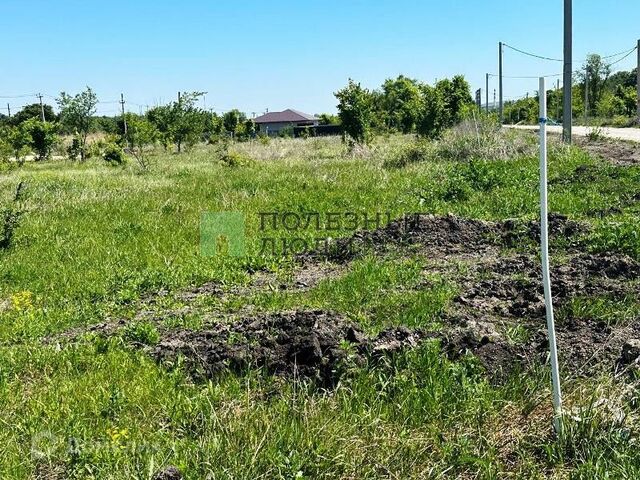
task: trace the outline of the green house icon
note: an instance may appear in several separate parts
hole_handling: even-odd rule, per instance
[[[240,212],[205,212],[201,214],[200,229],[200,251],[202,256],[209,257],[219,255],[224,255],[237,257],[245,255],[245,220],[244,215]]]

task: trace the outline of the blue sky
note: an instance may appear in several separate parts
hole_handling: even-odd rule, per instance
[[[429,82],[459,73],[464,74],[474,89],[484,87],[485,72],[497,72],[497,43],[501,40],[519,48],[552,57],[562,57],[562,0],[488,0],[484,1],[458,0],[405,0],[239,1],[191,0],[175,1],[147,0],[67,1],[0,0],[0,26],[3,36],[0,97],[37,93],[55,96],[62,90],[73,93],[88,85],[95,89],[101,101],[99,113],[115,114],[120,92],[124,93],[131,111],[175,98],[177,91],[207,90],[206,107],[222,111],[236,107],[248,113],[295,108],[311,113],[335,111],[334,91],[345,85],[349,76],[374,89],[387,78],[403,74]],[[574,1],[574,69],[579,66],[587,53],[596,52],[605,55],[633,48],[640,36],[640,4],[639,0]],[[561,72],[561,63],[541,61],[507,50],[505,54],[505,75],[535,75]],[[537,90],[537,80],[505,80],[505,97],[514,97]],[[9,101],[14,111],[32,99],[24,98],[0,98],[1,112]],[[632,69],[636,58],[633,54],[614,68]],[[492,80],[491,95],[498,82]]]

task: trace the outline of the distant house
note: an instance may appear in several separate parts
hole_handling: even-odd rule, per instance
[[[314,116],[292,109],[288,109],[281,112],[269,112],[254,119],[255,122],[259,129],[259,133],[273,136],[279,134],[282,129],[289,128],[298,127],[315,126],[319,124],[319,119]]]

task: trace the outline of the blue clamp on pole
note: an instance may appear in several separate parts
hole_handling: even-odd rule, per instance
[[[548,120],[547,118],[539,118],[539,123],[544,124],[546,124]]]

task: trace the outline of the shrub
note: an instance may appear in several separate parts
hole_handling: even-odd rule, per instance
[[[433,149],[433,144],[425,141],[418,141],[403,146],[399,149],[392,152],[390,156],[384,161],[383,166],[387,168],[402,168],[412,164],[423,162],[428,160],[431,158]]]
[[[23,128],[30,138],[29,145],[36,156],[36,160],[44,160],[50,158],[53,149],[58,140],[57,133],[58,129],[57,125],[53,123],[43,122],[38,119],[32,118],[20,124],[22,125],[18,128]]]
[[[149,168],[149,152],[160,137],[161,135],[153,123],[145,118],[131,114],[127,114],[127,120],[128,130],[126,140],[130,152],[137,161],[140,167],[145,170]]]
[[[441,198],[448,202],[464,201],[468,200],[471,194],[471,189],[463,175],[454,175],[449,177],[442,193]]]
[[[482,117],[478,119],[468,120],[453,128],[446,131],[440,140],[436,142],[434,156],[445,160],[468,161],[473,159],[496,160],[504,160],[522,156],[533,155],[537,153],[537,141],[535,136],[513,130],[502,129],[494,120],[486,117]]]
[[[85,150],[85,158],[89,159],[90,158],[97,158],[102,157],[106,144],[104,140],[100,139],[88,144]]]
[[[589,142],[593,142],[601,140],[605,137],[603,135],[603,131],[602,127],[598,126],[594,126],[587,131],[586,137]]]
[[[66,152],[69,160],[76,161],[81,154],[82,148],[80,139],[76,137],[73,137],[71,144],[67,147]]]
[[[30,151],[31,139],[29,133],[23,125],[11,127],[7,130],[7,141],[10,146],[13,156],[19,165],[23,165]]]
[[[225,165],[229,167],[234,167],[247,166],[252,164],[253,160],[248,156],[244,154],[234,151],[229,151],[220,157],[220,161]]]
[[[115,143],[111,142],[107,143],[103,150],[102,157],[106,162],[112,165],[123,165],[126,160],[123,149]]]
[[[348,85],[344,88],[335,93],[335,95],[339,102],[338,106],[339,116],[344,132],[356,143],[368,143],[371,138],[371,126],[373,119],[373,97],[369,90],[362,88],[360,84],[350,79]]]

